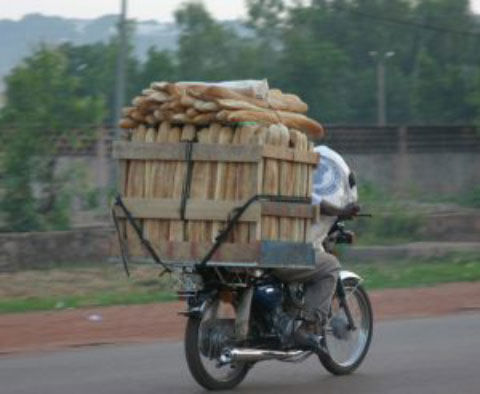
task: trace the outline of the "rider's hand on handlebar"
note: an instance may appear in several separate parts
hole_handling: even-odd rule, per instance
[[[340,215],[338,216],[340,220],[348,220],[355,216],[359,213],[360,209],[359,205],[355,203],[349,203],[349,204],[345,206]]]

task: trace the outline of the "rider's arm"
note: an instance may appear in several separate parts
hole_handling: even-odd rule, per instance
[[[350,218],[354,216],[360,211],[360,207],[356,203],[352,203],[348,204],[343,208],[339,208],[334,206],[323,200],[322,200],[320,204],[320,211],[322,215],[329,216],[337,216],[342,220]]]

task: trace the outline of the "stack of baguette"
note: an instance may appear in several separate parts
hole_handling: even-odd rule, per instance
[[[240,122],[257,122],[265,124],[274,124],[281,123],[287,127],[296,129],[315,137],[321,137],[324,131],[320,124],[304,115],[309,107],[296,95],[283,93],[277,89],[268,90],[264,97],[259,98],[253,89],[243,88],[230,88],[220,85],[185,83],[153,82],[150,87],[132,101],[133,106],[125,108],[123,112],[124,117],[120,122],[120,128],[133,129],[143,124],[148,126],[157,127],[161,122],[166,121],[172,124],[190,124],[200,126],[204,126],[217,122],[224,124],[232,124]]]
[[[184,141],[194,141],[200,143],[226,145],[269,145],[303,151],[313,151],[313,144],[308,141],[306,134],[320,136],[324,133],[321,125],[302,114],[308,106],[295,95],[284,94],[278,90],[269,90],[266,98],[257,98],[255,92],[245,89],[234,89],[221,86],[180,83],[155,82],[138,97],[133,100],[133,106],[124,109],[124,116],[119,125],[130,130],[128,140],[139,142],[164,143],[176,143]],[[262,164],[262,185],[253,185],[250,181],[257,170],[257,163],[194,162],[190,195],[191,200],[244,201],[257,192],[273,195],[307,197],[311,196],[312,170],[311,165],[275,159],[265,159]],[[125,197],[138,198],[180,200],[187,167],[186,162],[132,160],[128,163],[124,193]],[[155,244],[156,240],[198,242],[212,242],[225,223],[214,221],[192,221],[145,219],[143,225],[146,236]],[[308,220],[304,219],[263,216],[261,224],[261,239],[306,242],[309,226]],[[237,224],[229,241],[237,243],[247,243],[257,241],[259,237],[259,230],[254,223],[245,222]],[[133,230],[127,226],[127,238],[135,239]]]

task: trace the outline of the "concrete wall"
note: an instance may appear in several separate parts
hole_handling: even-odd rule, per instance
[[[401,197],[440,197],[446,195],[464,194],[472,190],[472,188],[480,184],[480,135],[478,130],[472,127],[445,127],[420,127],[416,126],[404,127],[395,127],[391,126],[383,128],[367,126],[361,127],[337,127],[327,127],[327,139],[316,143],[324,143],[336,150],[344,156],[359,180],[365,180],[377,185],[388,192]]]
[[[463,153],[411,153],[399,154],[395,153],[385,154],[355,154],[347,153],[343,155],[349,165],[356,175],[359,181],[363,180],[376,185],[387,192],[402,197],[436,197],[465,194],[480,184],[480,152],[465,152]]]
[[[28,233],[0,233],[0,271],[14,271],[26,269],[44,268],[49,265],[93,263],[105,261],[110,256],[114,241],[113,230],[109,228],[92,228],[69,231]]]

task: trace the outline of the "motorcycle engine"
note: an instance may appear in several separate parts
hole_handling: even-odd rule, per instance
[[[273,283],[266,283],[256,287],[253,296],[253,304],[261,309],[265,311],[270,312],[275,310],[282,305],[283,301],[283,291],[279,284]]]
[[[272,282],[273,283],[266,283],[256,287],[253,297],[253,305],[262,317],[268,328],[269,333],[277,336],[282,347],[288,347],[292,343],[295,326],[296,318],[287,313],[283,309],[284,297],[284,293],[280,284]]]

